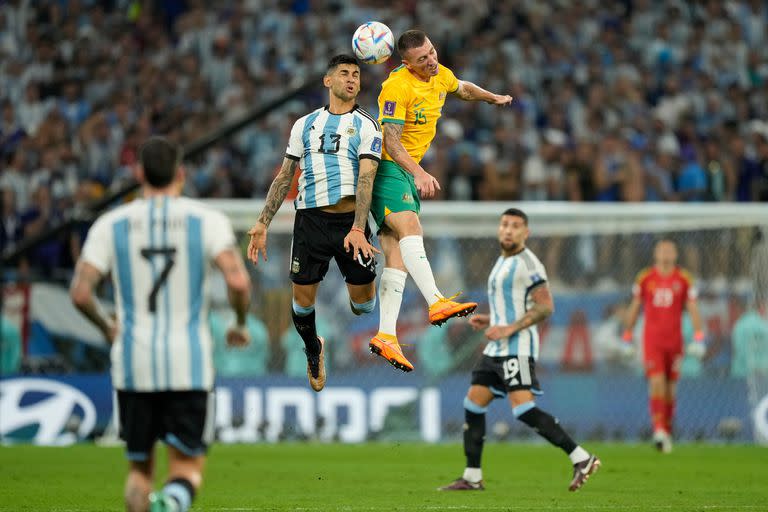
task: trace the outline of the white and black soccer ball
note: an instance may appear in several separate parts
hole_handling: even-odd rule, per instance
[[[394,49],[394,37],[392,32],[385,24],[375,21],[369,21],[358,27],[353,36],[352,41],[352,46],[355,56],[362,62],[368,64],[379,64],[385,62],[391,55]]]

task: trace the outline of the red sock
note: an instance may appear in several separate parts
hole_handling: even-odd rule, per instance
[[[666,431],[670,433],[672,432],[672,427],[675,408],[676,403],[674,398],[667,399],[665,403],[665,423]]]
[[[666,422],[666,401],[662,398],[651,397],[649,401],[651,420],[654,432],[661,430],[666,430],[667,423]]]

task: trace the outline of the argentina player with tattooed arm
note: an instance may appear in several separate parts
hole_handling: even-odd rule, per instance
[[[376,303],[374,253],[379,251],[370,244],[371,232],[367,223],[371,200],[371,193],[381,154],[382,136],[378,122],[355,103],[360,89],[360,68],[355,58],[347,55],[337,55],[330,60],[323,82],[329,90],[329,104],[297,120],[292,128],[289,142],[281,169],[270,187],[264,207],[249,234],[248,258],[257,265],[260,251],[266,261],[267,228],[286,197],[297,168],[301,168],[291,251],[290,276],[293,286],[292,316],[295,327],[304,342],[308,365],[307,372],[311,387],[316,391],[322,390],[326,380],[324,361],[324,339],[316,333],[315,304],[318,287],[328,270],[330,260],[334,258],[346,282],[352,311],[357,315],[373,311]]]
[[[552,444],[562,449],[569,457],[573,465],[573,476],[569,486],[570,491],[577,491],[600,466],[600,460],[575,443],[559,424],[558,420],[539,408],[534,400],[534,394],[542,394],[534,371],[539,349],[538,323],[550,316],[554,309],[553,301],[546,279],[546,272],[540,261],[525,245],[529,234],[528,219],[524,211],[511,207],[502,214],[498,230],[498,236],[501,252],[488,278],[488,296],[491,314],[476,314],[468,320],[475,330],[483,329],[489,342],[473,371],[471,385],[465,398],[464,450],[466,458],[466,466],[462,477],[439,490],[483,490],[481,458],[485,433],[485,414],[490,403],[495,398],[508,398],[515,417],[530,427]]]

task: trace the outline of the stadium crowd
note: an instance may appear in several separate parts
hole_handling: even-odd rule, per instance
[[[347,0],[226,0],[209,5],[201,0],[152,1],[8,0],[0,6],[0,134],[2,209],[0,244],[4,247],[55,223],[69,208],[119,187],[130,175],[140,142],[152,133],[162,133],[186,145],[308,79],[323,68],[329,54],[349,50],[349,37],[361,22],[374,18],[388,23],[395,34],[414,26],[424,27],[436,43],[441,61],[463,78],[515,96],[511,110],[456,101],[447,101],[436,142],[424,163],[444,184],[440,199],[614,201],[767,201],[768,195],[768,67],[768,8],[762,0],[681,2],[676,0],[468,2],[403,0],[382,8],[380,2]],[[324,101],[319,87],[208,150],[202,157],[188,163],[188,194],[201,197],[263,197],[281,159],[292,121]],[[41,268],[66,267],[77,255],[81,233],[40,247],[30,261]],[[361,104],[374,113],[380,83],[398,58],[382,66],[364,66]]]

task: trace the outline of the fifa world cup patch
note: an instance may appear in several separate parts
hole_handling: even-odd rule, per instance
[[[371,151],[377,153],[381,151],[382,145],[382,139],[379,137],[374,137],[374,138],[371,145]]]
[[[300,271],[300,263],[298,259],[299,258],[293,258],[291,266],[291,272],[295,274],[299,273]]]
[[[396,106],[396,102],[392,101],[385,101],[384,104],[383,111],[383,115],[393,116],[395,113]]]

